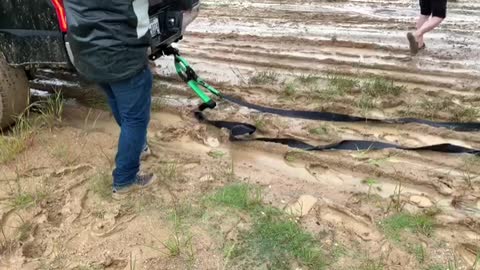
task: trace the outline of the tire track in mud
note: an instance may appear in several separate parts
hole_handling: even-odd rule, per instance
[[[450,92],[460,96],[471,96],[476,94],[465,89],[467,85],[476,88],[480,87],[478,81],[475,83],[476,78],[469,75],[469,73],[458,74],[453,74],[446,72],[439,72],[431,71],[420,73],[413,71],[407,67],[403,68],[395,66],[376,64],[376,66],[361,64],[351,65],[352,61],[342,60],[333,55],[320,56],[319,58],[314,58],[303,56],[297,56],[277,54],[259,53],[255,51],[229,50],[216,49],[214,52],[207,52],[197,47],[183,54],[193,61],[191,63],[205,63],[205,65],[215,66],[216,71],[208,70],[209,72],[217,75],[220,80],[228,79],[228,76],[218,76],[224,70],[229,70],[233,68],[241,71],[245,74],[252,73],[262,69],[276,72],[282,74],[289,75],[294,71],[298,74],[318,74],[328,72],[333,72],[354,77],[360,74],[364,76],[375,75],[379,75],[385,78],[392,79],[401,84],[407,85],[418,88],[422,91],[429,90],[442,90]],[[233,55],[228,60],[232,62],[225,63],[226,55]]]
[[[252,71],[255,67],[272,68],[285,72],[295,69],[310,73],[328,70],[339,69],[352,75],[362,72],[385,75],[406,83],[411,83],[423,86],[460,90],[468,86],[475,88],[480,86],[471,83],[480,79],[480,67],[478,63],[480,56],[480,35],[475,35],[479,28],[472,14],[480,13],[475,9],[478,3],[466,4],[451,4],[448,18],[440,29],[426,39],[432,49],[412,58],[409,54],[405,34],[413,25],[417,7],[408,1],[347,1],[343,3],[310,2],[298,1],[291,2],[277,1],[249,1],[207,2],[199,20],[192,25],[183,45],[187,53],[200,61],[213,61],[218,67],[211,72],[217,74],[221,79],[222,71],[231,67]]]

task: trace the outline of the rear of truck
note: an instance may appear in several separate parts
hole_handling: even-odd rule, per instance
[[[11,124],[14,120],[27,106],[29,94],[29,85],[42,90],[50,90],[66,86],[70,89],[81,88],[85,83],[77,74],[71,60],[72,56],[66,38],[68,30],[63,0],[0,0],[0,129]],[[149,0],[150,30],[152,38],[151,55],[155,55],[165,47],[182,39],[185,28],[198,16],[200,4],[199,0]]]

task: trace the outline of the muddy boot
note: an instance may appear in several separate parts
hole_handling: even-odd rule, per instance
[[[419,49],[419,45],[414,36],[413,33],[409,32],[407,35],[407,38],[409,42],[410,50],[412,55],[416,55],[418,53]]]
[[[120,200],[124,198],[129,194],[135,191],[137,191],[145,188],[151,185],[157,179],[156,175],[155,175],[151,173],[147,174],[141,174],[137,175],[136,180],[134,183],[128,186],[120,188],[113,188],[112,193],[112,198],[116,200]]]

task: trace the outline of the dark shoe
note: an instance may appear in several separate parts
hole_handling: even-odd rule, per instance
[[[135,182],[128,186],[123,187],[119,188],[113,188],[112,193],[112,197],[117,200],[122,199],[127,195],[132,192],[143,189],[149,186],[157,179],[156,175],[155,175],[151,173],[147,174],[138,174],[136,178]]]
[[[144,161],[145,160],[152,155],[152,152],[148,145],[146,145],[144,149],[143,149],[141,154],[140,156],[140,160]]]
[[[419,49],[419,45],[414,36],[413,33],[409,32],[408,34],[407,32],[407,38],[409,42],[410,50],[410,51],[412,55],[416,55],[418,53]]]
[[[425,42],[420,48],[419,46],[419,51],[426,49],[426,47]]]

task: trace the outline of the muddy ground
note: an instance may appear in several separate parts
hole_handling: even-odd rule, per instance
[[[357,269],[361,270],[402,269],[436,270],[480,269],[480,160],[476,156],[395,150],[363,151],[303,152],[282,145],[257,142],[229,142],[227,133],[197,122],[191,114],[199,100],[172,74],[171,58],[157,62],[153,114],[148,137],[154,154],[143,163],[143,169],[155,172],[160,180],[151,188],[118,201],[112,199],[109,186],[119,129],[101,99],[65,99],[44,104],[39,117],[37,109],[24,123],[0,139],[0,269]],[[480,2],[461,0],[449,3],[449,17],[440,28],[426,37],[427,49],[413,58],[409,53],[405,35],[413,25],[417,5],[411,1],[352,0],[348,1],[205,1],[201,14],[179,47],[201,75],[224,92],[255,103],[273,107],[317,110],[380,118],[415,117],[440,121],[479,122],[480,61]],[[256,125],[260,136],[295,138],[321,145],[345,139],[368,139],[410,146],[448,143],[480,149],[480,135],[476,132],[459,132],[413,124],[397,125],[308,121],[263,114],[221,101],[216,110],[207,113],[211,119],[238,120]]]

